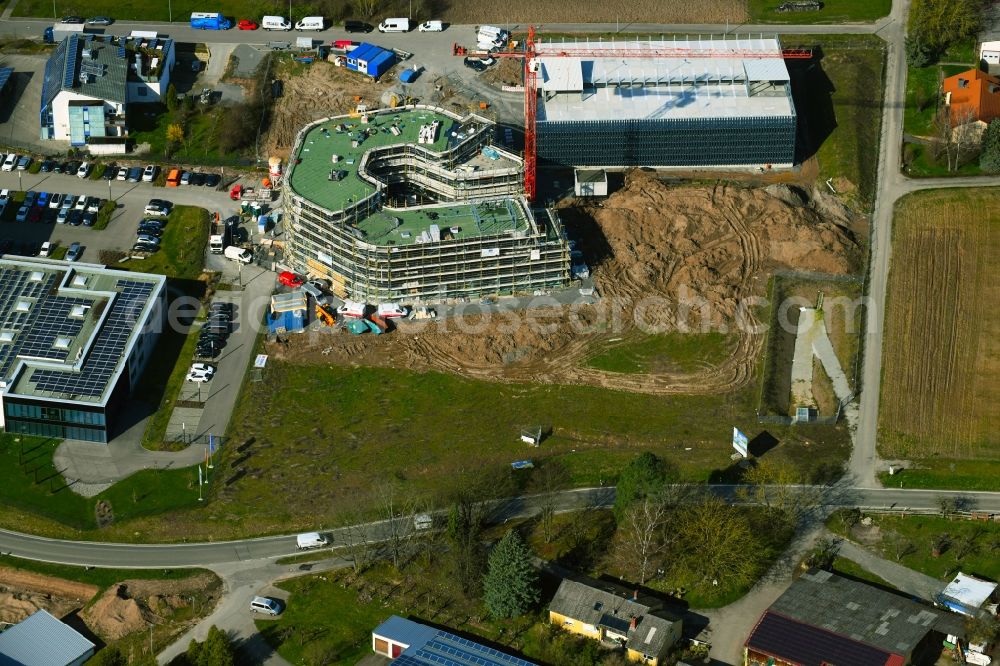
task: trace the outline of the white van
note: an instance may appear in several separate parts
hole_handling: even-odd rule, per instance
[[[323,16],[307,16],[298,21],[295,26],[295,29],[299,31],[306,30],[322,30],[325,28]]]
[[[236,261],[243,264],[249,264],[252,260],[252,254],[249,250],[241,248],[237,246],[229,246],[224,249],[224,256],[229,259]]]
[[[439,32],[444,30],[444,25],[442,21],[437,20],[433,20],[422,23],[418,26],[418,31],[425,32]]]
[[[410,29],[409,18],[386,18],[379,24],[378,29],[379,31],[384,33],[389,32],[408,32]]]
[[[343,316],[354,317],[364,317],[367,307],[366,303],[347,300],[341,306],[337,308],[337,313]]]
[[[480,41],[489,41],[506,40],[509,35],[505,30],[496,26],[483,25],[478,28],[477,34]]]
[[[321,548],[328,545],[328,540],[321,534],[317,532],[298,534],[297,537],[297,548],[301,550],[317,548]]]
[[[250,603],[250,608],[252,612],[259,612],[274,616],[280,614],[280,606],[276,600],[267,597],[255,596]]]
[[[292,26],[291,22],[283,17],[277,16],[263,16],[261,23],[261,27],[266,30],[285,30],[283,31],[291,30]]]
[[[408,314],[408,310],[405,306],[401,306],[397,303],[383,303],[378,305],[377,310],[378,316],[383,318],[404,317]]]

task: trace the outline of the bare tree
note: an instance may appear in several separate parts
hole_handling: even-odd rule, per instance
[[[374,15],[379,5],[379,0],[358,0],[356,5],[361,13],[365,17],[370,17]]]
[[[364,516],[359,511],[352,511],[342,516],[343,524],[341,532],[346,553],[351,560],[356,574],[364,571],[370,564],[375,554],[375,544]]]
[[[906,556],[916,552],[916,548],[912,541],[905,537],[897,534],[892,540],[891,543],[892,552],[896,562],[901,562]]]
[[[569,474],[564,465],[557,460],[546,460],[538,469],[534,477],[534,488],[541,496],[539,500],[539,523],[543,539],[546,544],[550,543],[554,537],[554,520],[556,509],[557,492],[566,487],[569,481]]]
[[[938,160],[944,160],[949,171],[955,171],[978,153],[981,133],[976,123],[977,118],[974,108],[962,108],[953,114],[949,107],[942,107],[936,116],[934,122],[936,138],[934,149]]]
[[[416,512],[416,503],[411,500],[400,500],[396,484],[389,482],[379,482],[376,487],[377,504],[380,518],[384,525],[385,542],[394,567],[398,569],[402,558],[406,553],[407,547],[414,534],[414,519]]]
[[[648,496],[633,503],[626,509],[620,529],[617,550],[618,558],[625,567],[636,570],[639,584],[644,585],[653,560],[666,549],[668,542],[664,533],[664,528],[669,512],[668,502],[661,496]]]

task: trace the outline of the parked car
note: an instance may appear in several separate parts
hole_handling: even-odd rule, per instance
[[[27,170],[33,160],[30,156],[22,156],[18,161],[16,166],[17,170],[22,171]]]
[[[281,613],[281,605],[274,599],[267,597],[255,596],[252,600],[250,604],[251,611],[257,613],[262,613],[273,616]]]
[[[102,175],[103,180],[111,181],[114,180],[118,172],[118,168],[116,164],[113,163],[106,166],[105,170]]]
[[[221,180],[221,175],[213,173],[209,173],[205,175],[205,186],[215,188],[220,184]]]
[[[69,209],[73,208],[76,200],[76,196],[71,194],[67,194],[63,196],[61,208],[65,209]]]
[[[38,257],[48,257],[52,250],[53,246],[51,242],[46,241],[42,243],[38,253]]]
[[[65,259],[68,261],[77,261],[80,257],[82,253],[83,249],[79,242],[73,242],[69,247],[66,254]]]
[[[204,383],[210,381],[214,375],[214,368],[207,366],[208,370],[196,370],[192,367],[189,371],[186,377],[186,381],[197,383]],[[195,364],[204,366],[206,364]]]
[[[116,177],[116,181],[126,181],[128,173],[128,168],[123,166],[119,168]]]
[[[37,192],[30,190],[25,193],[25,197],[23,203],[25,205],[34,206],[37,198]]]
[[[97,218],[96,214],[90,211],[83,213],[82,218],[82,222],[83,226],[90,227],[94,226],[96,222]]]
[[[81,24],[85,23],[84,17],[78,16],[67,16],[62,18],[60,22],[64,24]]]
[[[408,313],[408,308],[401,306],[397,303],[388,303],[378,304],[377,311],[378,316],[384,318],[405,317]]]
[[[356,32],[367,33],[371,32],[375,29],[371,24],[357,20],[346,20],[344,23],[345,30],[350,33]]]
[[[147,165],[143,171],[142,178],[143,182],[153,182],[155,179],[158,172],[158,167],[155,165]]]
[[[67,224],[74,226],[80,226],[83,221],[83,212],[75,209],[68,211]]]
[[[88,203],[88,197],[84,195],[79,195],[76,200],[74,206],[74,210],[81,211],[85,211],[87,207]]]
[[[145,208],[144,213],[145,215],[156,216],[167,216],[170,212],[170,203],[159,199],[152,199]]]
[[[67,223],[70,211],[70,209],[66,208],[61,208],[58,213],[56,220],[58,224],[63,224]]]
[[[43,208],[47,207],[50,196],[50,193],[46,192],[41,192],[37,198],[35,202],[38,207]]]
[[[188,372],[202,372],[200,373],[209,372],[214,373],[217,368],[213,365],[204,363],[196,362],[191,365]]]
[[[463,59],[463,64],[467,67],[477,72],[484,72],[488,67],[478,58],[467,57]]]
[[[432,20],[421,23],[418,27],[418,31],[423,32],[439,32],[444,30],[444,25],[442,21],[438,20]]]
[[[104,16],[96,16],[87,20],[86,24],[90,25],[99,26],[110,26],[114,21],[112,18]]]
[[[10,189],[2,189],[0,192],[0,204],[5,204],[9,203],[10,199]]]
[[[89,213],[93,213],[95,214],[99,212],[102,205],[104,204],[105,200],[103,200],[98,197],[89,197],[87,206],[86,211]]]
[[[180,184],[183,185],[189,185],[191,177],[191,172],[183,171],[181,175]]]
[[[143,171],[142,167],[133,167],[128,169],[126,181],[135,183],[140,181]]]
[[[162,235],[162,230],[159,228],[140,224],[137,230],[137,234],[142,234],[154,236],[158,238]]]
[[[139,222],[139,227],[153,229],[161,233],[165,225],[162,219],[152,218],[144,218]]]
[[[15,153],[11,153],[6,156],[0,168],[3,171],[8,172],[13,171],[17,163],[17,156]]]
[[[53,193],[49,200],[48,207],[51,209],[57,209],[61,207],[64,195],[57,193]]]
[[[237,26],[239,30],[257,30],[259,26],[257,22],[247,19],[242,19],[238,21]]]
[[[82,179],[88,178],[90,174],[92,169],[92,165],[88,162],[83,162],[79,167],[77,171],[77,176]]]
[[[64,173],[69,174],[75,174],[83,162],[76,160],[69,160],[64,167]]]
[[[52,173],[60,174],[64,172],[64,162],[55,161],[52,167]]]
[[[283,271],[278,276],[278,281],[283,285],[294,288],[301,286],[304,282],[300,277],[289,271]]]
[[[40,167],[40,172],[47,173],[51,172],[56,164],[56,162],[52,160],[43,160]]]
[[[141,234],[137,234],[137,242],[146,243],[154,245],[159,245],[161,240],[157,237],[149,234]]]
[[[190,182],[191,185],[202,186],[205,184],[205,174],[198,172],[192,172]]]
[[[158,251],[160,247],[144,243],[137,243],[133,245],[132,250],[136,252],[141,252],[154,253]]]
[[[18,210],[15,217],[15,222],[23,222],[27,221],[28,216],[31,206],[26,205],[22,205]]]

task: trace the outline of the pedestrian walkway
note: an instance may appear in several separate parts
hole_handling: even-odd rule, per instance
[[[928,601],[933,601],[938,593],[944,589],[945,584],[931,577],[880,557],[860,546],[848,540],[843,540],[840,544],[838,554],[854,562],[873,574],[881,578],[894,587],[907,594]]]
[[[0,15],[0,20],[5,21],[10,19],[15,8],[18,3],[18,0],[10,0],[10,1],[5,9]]]

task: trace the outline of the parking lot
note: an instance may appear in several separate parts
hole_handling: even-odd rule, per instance
[[[83,261],[98,262],[101,250],[127,251],[135,243],[136,231],[147,203],[153,198],[165,199],[175,204],[199,206],[224,215],[234,207],[226,193],[208,188],[192,186],[173,188],[155,187],[149,183],[81,179],[73,175],[49,173],[32,174],[23,172],[0,172],[0,189],[18,190],[90,196],[117,201],[118,206],[105,230],[55,223],[57,210],[46,208],[38,222],[14,222],[16,210],[6,212],[0,225],[0,238],[9,239],[14,243],[13,251],[29,246],[38,247],[44,240],[63,247],[77,241],[84,246]]]

